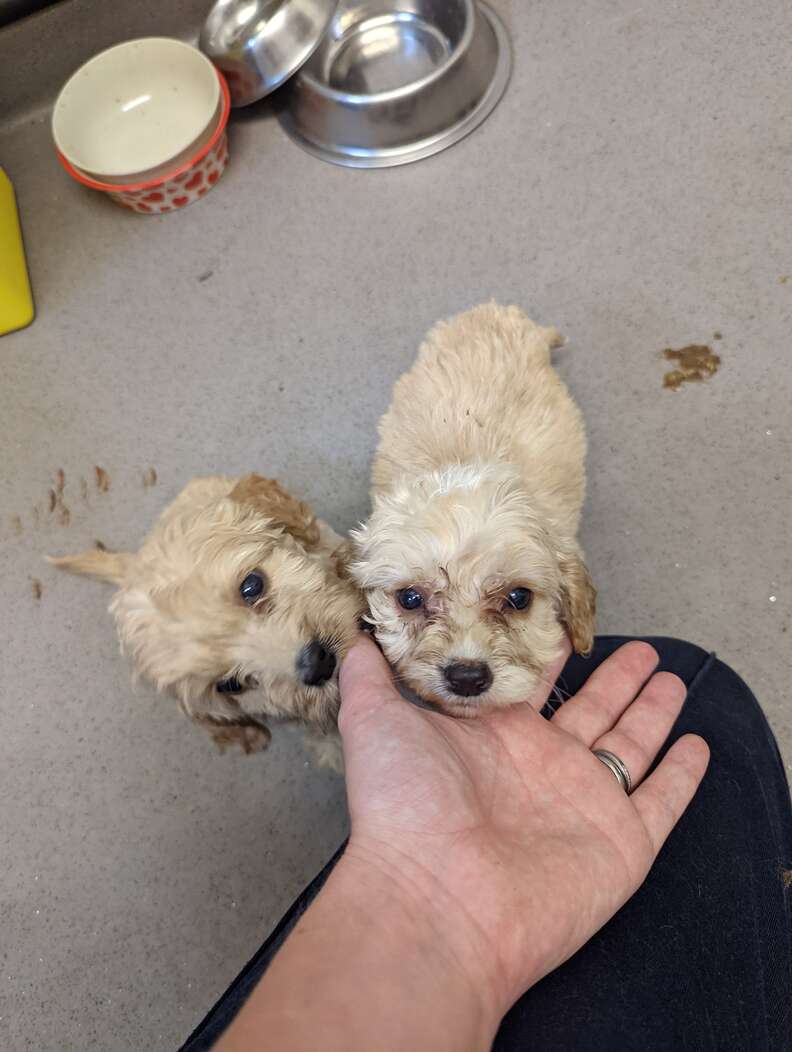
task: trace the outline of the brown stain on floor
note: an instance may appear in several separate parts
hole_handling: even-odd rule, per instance
[[[31,581],[31,588],[34,599],[39,600],[42,598],[43,592],[43,587],[40,580],[34,578]]]
[[[666,348],[661,352],[663,357],[667,360],[675,363],[676,367],[665,374],[663,380],[663,386],[676,391],[685,383],[702,381],[714,375],[718,371],[721,361],[720,355],[715,354],[709,346],[701,344],[692,344],[679,349]]]
[[[50,513],[57,513],[57,520],[60,525],[65,526],[69,524],[71,516],[70,510],[66,505],[63,498],[66,480],[65,473],[62,468],[57,468],[55,475],[55,486],[49,490],[49,509]]]
[[[102,493],[108,492],[110,485],[110,477],[105,469],[95,464],[94,471],[97,490]]]
[[[65,504],[64,495],[67,481],[64,469],[60,467],[54,471],[53,485],[48,489],[43,513],[41,504],[32,505],[31,516],[34,527],[40,527],[45,513],[53,517],[60,526],[68,526],[71,521],[71,509]],[[110,490],[111,479],[107,470],[98,465],[94,465],[95,489],[100,493],[106,493]],[[154,466],[150,466],[141,473],[142,485],[146,490],[154,486],[159,482],[157,470]],[[12,533],[20,537],[24,532],[24,522],[21,515],[13,514],[7,518]],[[79,477],[79,491],[82,502],[90,507],[90,489],[88,481],[84,475]],[[97,547],[102,547],[101,542],[97,542]]]

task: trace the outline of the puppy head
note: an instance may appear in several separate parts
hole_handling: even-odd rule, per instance
[[[350,571],[366,593],[378,641],[399,675],[418,695],[457,715],[472,715],[485,706],[504,705],[527,700],[535,692],[549,665],[558,655],[566,629],[577,652],[589,652],[592,642],[595,593],[577,546],[562,538],[532,504],[515,471],[509,467],[460,466],[410,482],[377,499],[370,521],[353,535],[357,552]]]
[[[63,569],[99,577],[119,585],[111,604],[123,650],[131,655],[138,671],[160,689],[176,694],[186,714],[205,721],[230,721],[250,715],[301,719],[323,729],[331,726],[338,712],[338,665],[356,635],[361,608],[357,589],[339,574],[331,545],[321,543],[319,527],[309,507],[289,496],[276,482],[253,475],[238,481],[220,478],[195,479],[163,514],[137,554],[96,551],[53,561]]]

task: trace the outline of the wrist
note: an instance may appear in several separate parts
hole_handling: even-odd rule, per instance
[[[513,998],[496,950],[476,916],[411,853],[354,834],[333,875],[341,886],[349,888],[354,906],[368,930],[376,933],[385,953],[391,954],[396,962],[403,961],[438,988],[438,995],[444,1004],[463,1005],[470,1016],[466,1023],[466,1032],[477,1037],[468,1047],[490,1047],[501,1018],[511,1005]]]
[[[319,1046],[331,1052],[368,1052],[371,1048],[431,1052],[449,1048],[457,1052],[489,1052],[504,1009],[496,1002],[490,977],[483,966],[482,938],[459,923],[455,914],[444,914],[444,895],[433,904],[427,896],[427,882],[410,862],[353,838],[320,892],[279,951],[267,973],[217,1047],[231,1052],[260,1046],[261,1035],[266,1032],[270,1047],[309,1052]]]

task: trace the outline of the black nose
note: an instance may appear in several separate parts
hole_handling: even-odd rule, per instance
[[[460,662],[447,665],[443,671],[445,679],[451,689],[455,694],[465,697],[476,696],[486,691],[492,684],[492,674],[489,666],[484,662]]]
[[[314,640],[302,648],[297,661],[297,669],[301,680],[304,684],[312,686],[319,686],[325,683],[333,674],[336,664],[336,658],[332,648],[318,640]]]

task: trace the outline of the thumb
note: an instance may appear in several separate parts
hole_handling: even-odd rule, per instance
[[[342,662],[340,672],[341,707],[339,717],[339,728],[343,734],[350,721],[372,712],[391,702],[401,702],[400,696],[394,686],[391,671],[384,657],[372,640],[362,633]]]

